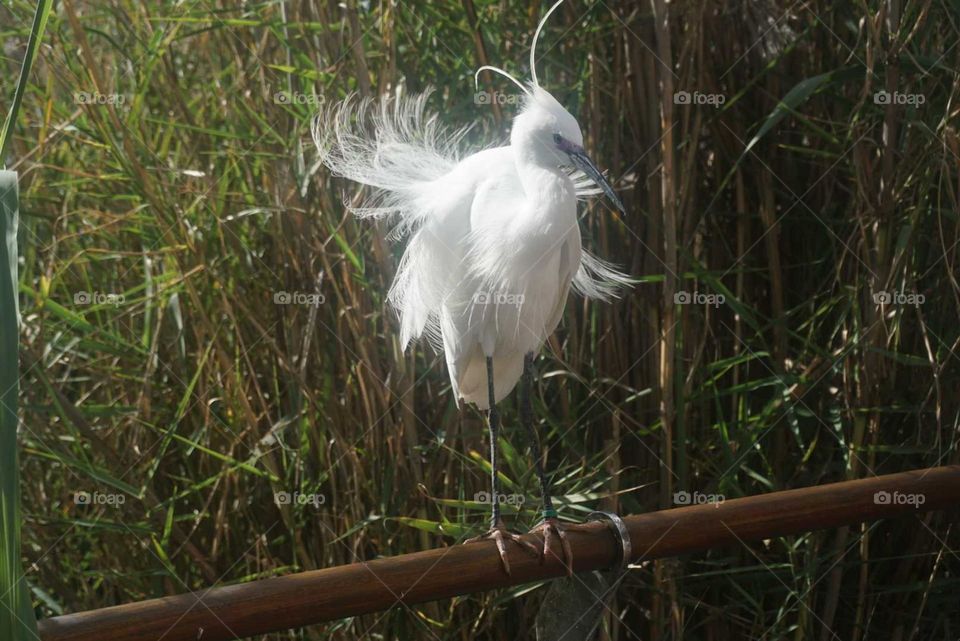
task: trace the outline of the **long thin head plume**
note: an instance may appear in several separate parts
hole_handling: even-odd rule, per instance
[[[532,81],[535,86],[539,86],[536,70],[536,48],[539,37],[546,22],[550,16],[565,0],[557,0],[546,13],[541,20],[534,34],[530,51],[530,70]]]
[[[532,95],[528,88],[513,76],[501,68],[489,65],[484,65],[477,69],[475,76],[475,87],[479,88],[479,75],[482,71],[487,70],[492,71],[501,75],[502,75],[510,80],[520,88],[528,97],[532,97]]]

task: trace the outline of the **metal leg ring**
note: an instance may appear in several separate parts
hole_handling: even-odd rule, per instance
[[[611,512],[595,511],[588,514],[587,521],[606,521],[610,524],[610,528],[613,532],[620,545],[615,563],[611,569],[626,570],[631,560],[632,554],[632,547],[628,529],[623,521],[618,515]]]

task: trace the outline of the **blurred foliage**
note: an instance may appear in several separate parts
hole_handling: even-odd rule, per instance
[[[437,88],[430,105],[450,125],[475,124],[468,141],[478,146],[505,140],[515,104],[476,100],[473,70],[489,62],[526,77],[527,48],[544,5],[497,2],[155,2],[63,0],[54,8],[8,152],[21,178],[22,428],[25,565],[36,609],[45,616],[449,544],[485,526],[486,451],[482,416],[452,400],[442,358],[423,348],[402,356],[384,297],[402,249],[384,241],[385,231],[349,218],[342,204],[357,188],[321,172],[307,132],[320,101]],[[672,505],[674,492],[719,493],[731,497],[957,462],[960,142],[956,128],[960,13],[956,2],[774,2],[769,0],[673,1],[666,24],[655,20],[650,3],[569,1],[550,21],[540,45],[540,81],[578,115],[591,154],[609,171],[631,214],[620,218],[600,201],[583,206],[585,244],[639,278],[637,287],[611,306],[570,301],[563,326],[540,359],[537,416],[564,516],[576,519],[595,506],[633,514]],[[639,563],[624,580],[602,626],[604,639],[944,639],[958,636],[956,530],[944,512],[725,548],[677,560]],[[389,611],[268,638],[512,639],[529,637],[543,595],[536,585]],[[504,487],[529,498],[508,523],[523,530],[534,522],[537,486],[512,399],[505,406]],[[34,3],[10,0],[0,5],[4,77],[13,78],[27,44]],[[502,78],[484,75],[479,89],[509,98],[515,88]],[[720,304],[678,304],[685,294],[723,296]],[[286,294],[323,300],[320,305],[278,304]]]

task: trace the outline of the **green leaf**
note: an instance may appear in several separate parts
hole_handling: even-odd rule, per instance
[[[7,145],[12,136],[21,102],[24,94],[38,46],[43,34],[52,4],[52,0],[39,0],[25,54],[22,63],[19,81],[15,91],[12,104],[3,127],[0,131],[0,160],[5,159]]]
[[[18,207],[17,173],[0,170],[0,520],[0,619],[0,639],[19,641],[37,638],[36,621],[22,567],[20,552],[20,495],[17,435],[19,382],[19,326],[17,248]]]
[[[849,67],[832,71],[802,80],[788,92],[767,117],[763,124],[747,145],[742,155],[745,156],[759,141],[763,137],[779,123],[786,115],[796,113],[796,109],[814,94],[829,85],[842,82],[849,79],[864,74],[863,68],[857,67]]]
[[[765,120],[756,133],[750,140],[737,160],[726,174],[718,190],[722,191],[743,161],[764,136],[770,132],[786,115],[791,114],[798,115],[796,109],[816,93],[834,84],[839,84],[864,75],[865,71],[861,66],[852,66],[838,69],[822,74],[806,78],[798,83],[784,96]]]
[[[465,536],[471,532],[470,528],[450,523],[444,523],[408,517],[395,517],[394,520],[413,528],[431,533],[453,537],[459,539]]]

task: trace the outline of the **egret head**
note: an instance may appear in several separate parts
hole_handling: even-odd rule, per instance
[[[544,163],[570,165],[567,152],[571,145],[582,147],[583,137],[578,122],[551,94],[542,88],[534,85],[530,89],[520,113],[514,118],[511,136],[513,144],[528,144],[533,146],[536,154]]]
[[[619,210],[625,213],[624,206],[607,180],[583,149],[583,135],[575,118],[548,92],[539,85],[535,64],[536,43],[546,21],[564,0],[558,0],[547,12],[541,20],[534,35],[530,53],[530,68],[532,81],[529,88],[505,71],[497,67],[485,66],[479,68],[474,80],[478,82],[480,71],[489,70],[505,76],[522,89],[526,97],[523,108],[514,119],[511,135],[511,144],[522,150],[528,161],[547,168],[572,167],[582,172],[598,185]]]
[[[624,206],[610,184],[596,165],[588,156],[583,146],[583,136],[577,121],[549,92],[536,85],[531,89],[523,110],[514,120],[511,136],[512,144],[528,148],[532,162],[548,167],[571,167],[582,172],[601,188],[606,195],[620,211],[625,213]]]

